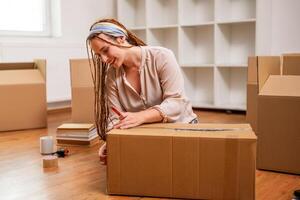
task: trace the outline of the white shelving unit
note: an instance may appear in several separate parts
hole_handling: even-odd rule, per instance
[[[186,93],[194,107],[236,110],[246,110],[247,57],[255,55],[255,38],[256,16],[256,0],[117,0],[118,12],[118,19],[126,26],[149,45],[157,46],[163,46],[172,50],[177,58],[178,62],[181,67],[185,82]]]

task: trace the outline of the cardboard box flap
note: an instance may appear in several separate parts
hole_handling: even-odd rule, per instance
[[[71,81],[72,88],[73,87],[93,87],[93,82],[91,73],[88,59],[71,59],[70,62]]]
[[[196,128],[194,129],[199,128],[210,129],[208,128],[215,129],[233,129],[237,128],[251,130],[251,126],[248,124],[234,124],[210,123],[200,123],[196,124],[178,123],[153,123],[151,124],[145,124],[138,127],[141,128],[145,128],[143,127],[152,128]]]
[[[214,127],[213,128],[214,124],[209,124],[197,126],[190,124],[185,124],[188,126],[182,127],[184,126],[179,126],[176,123],[175,126],[168,126],[168,124],[161,124],[162,128],[158,123],[157,126],[143,126],[130,129],[126,130],[114,129],[107,134],[114,135],[120,135],[118,136],[127,135],[135,136],[139,135],[148,136],[171,137],[175,136],[177,137],[181,137],[212,138],[221,138],[244,139],[252,139],[257,140],[255,135],[248,124],[234,126],[234,125],[225,127],[226,125],[222,127],[220,123],[219,126]]]
[[[288,75],[284,76],[276,75],[271,75],[266,82],[260,92],[259,95],[272,96],[289,96],[300,97],[300,76],[296,76]]]
[[[278,56],[259,56],[258,59],[258,78],[259,92],[270,75],[280,75],[280,57]]]
[[[28,84],[44,84],[45,82],[45,81],[42,76],[42,75],[38,69],[24,69],[20,70],[8,70],[0,71],[0,85],[16,85],[23,84],[21,85]]]
[[[36,64],[32,62],[23,62],[21,63],[0,63],[0,70],[12,70],[27,69],[34,69],[35,67],[34,65]]]
[[[252,83],[254,84],[256,83],[257,85],[257,63],[258,65],[257,61],[257,57],[249,57],[248,60],[248,83]]]
[[[300,54],[292,54],[288,55],[283,55],[283,71],[282,69],[283,75],[300,75]]]
[[[36,69],[39,69],[41,73],[42,74],[45,81],[46,81],[46,60],[44,59],[34,59],[34,61],[35,65],[34,65]]]

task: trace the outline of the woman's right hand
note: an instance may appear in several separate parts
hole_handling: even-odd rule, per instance
[[[106,143],[104,143],[99,149],[99,153],[100,161],[102,165],[106,165],[107,163],[107,156]]]

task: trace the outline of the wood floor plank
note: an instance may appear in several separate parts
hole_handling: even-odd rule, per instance
[[[41,160],[42,158],[39,152],[39,137],[47,135],[51,135],[55,136],[56,129],[61,123],[70,122],[71,114],[68,109],[63,112],[50,112],[48,115],[48,127],[45,129],[37,129],[6,132],[0,132],[0,199],[36,199],[41,200],[45,199],[49,200],[82,199],[125,200],[135,200],[139,199],[148,200],[157,198],[114,196],[106,195],[106,167],[101,165],[97,155],[100,144],[90,147],[69,147],[70,151],[70,156],[63,158],[59,158],[59,169],[43,169]],[[256,175],[256,199],[266,199],[287,200],[292,198],[292,191],[296,189],[300,189],[300,176],[257,170]],[[201,122],[224,123],[245,123],[245,113],[232,113],[205,111],[201,110],[196,112],[199,117]]]

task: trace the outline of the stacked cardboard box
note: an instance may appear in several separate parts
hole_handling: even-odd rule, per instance
[[[257,128],[257,114],[258,110],[257,106],[258,102],[259,85],[261,86],[267,79],[269,74],[273,74],[276,75],[280,74],[280,57],[278,56],[260,56],[258,57],[249,57],[248,62],[248,71],[247,94],[247,111],[246,120],[251,124],[252,128],[256,134],[259,134]],[[260,73],[258,72],[260,69]],[[260,82],[261,84],[258,83]]]
[[[46,96],[46,60],[34,60],[34,62],[22,63],[0,63],[0,131],[6,131],[26,129],[47,127],[46,113],[47,111]]]
[[[300,152],[300,139],[299,141],[300,120],[300,56],[296,54],[291,55],[283,55],[281,59],[278,57],[257,57],[249,58],[249,66],[248,77],[252,75],[251,68],[255,68],[257,73],[253,75],[257,80],[257,87],[258,94],[254,92],[248,86],[248,98],[247,119],[253,124],[257,124],[258,145],[257,166],[260,169],[272,170],[277,171],[300,174],[300,160],[297,152]]]
[[[57,129],[57,134],[56,138],[57,140],[57,144],[62,145],[92,145],[96,143],[99,139],[98,140],[98,135],[95,127],[94,124],[73,123],[67,123],[60,125]]]
[[[109,194],[183,198],[200,199],[255,199],[255,177],[256,145],[256,137],[249,124],[152,124],[138,127],[126,130],[114,129],[108,133],[107,140],[108,163],[107,170],[107,190]]]
[[[88,59],[71,59],[70,62],[71,81],[72,95],[72,122],[77,123],[94,123],[94,90],[92,78],[90,69]]]
[[[258,130],[259,134],[258,145],[258,168],[263,169],[300,174],[300,161],[299,157],[300,147],[300,72],[300,56],[296,56],[284,55],[282,61],[282,75],[269,75],[265,83],[258,83],[261,84],[258,99]]]

